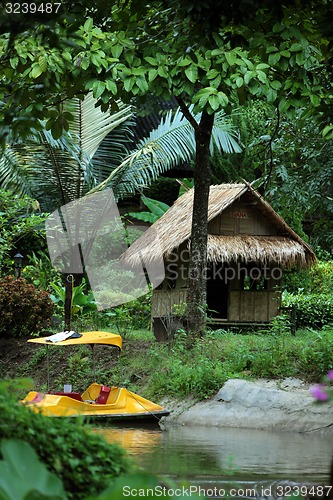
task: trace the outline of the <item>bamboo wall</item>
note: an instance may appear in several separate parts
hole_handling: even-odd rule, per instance
[[[229,295],[228,316],[227,321],[238,322],[269,322],[278,314],[281,304],[281,293],[277,291],[259,290],[261,291],[248,291],[230,290]],[[173,305],[183,305],[186,301],[186,289],[181,290],[171,290],[167,291],[161,290],[155,290],[153,294],[152,303],[152,317],[163,317],[172,315]]]
[[[152,317],[161,317],[165,316],[172,315],[174,305],[180,305],[186,302],[186,288],[181,290],[154,290],[152,298],[152,311],[151,313]]]
[[[229,291],[228,321],[253,322],[268,322],[278,315],[281,304],[281,296],[280,292],[263,290],[257,291],[238,291]]]

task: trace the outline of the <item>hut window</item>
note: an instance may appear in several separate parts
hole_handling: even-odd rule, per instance
[[[176,287],[176,279],[173,279],[168,277],[167,280],[167,288],[170,289],[175,289]]]
[[[243,289],[246,290],[252,291],[257,290],[267,290],[268,286],[267,278],[266,280],[260,273],[258,276],[254,276],[250,274],[247,274],[244,278],[244,282]]]

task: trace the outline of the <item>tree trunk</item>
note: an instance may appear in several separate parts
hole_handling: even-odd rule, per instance
[[[210,152],[209,148],[214,120],[214,116],[203,111],[200,122],[195,132],[196,144],[196,157],[194,177],[194,197],[190,253],[188,284],[186,318],[188,331],[191,337],[196,337],[200,336],[204,333],[206,326],[206,278],[207,256],[207,226],[209,191],[211,178],[210,161]]]

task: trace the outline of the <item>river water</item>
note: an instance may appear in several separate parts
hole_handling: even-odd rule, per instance
[[[257,430],[188,426],[173,426],[162,431],[157,425],[144,427],[130,426],[110,427],[96,430],[102,433],[109,442],[118,442],[126,449],[140,467],[161,477],[166,477],[212,488],[217,486],[227,489],[236,484],[245,493],[245,487],[254,485],[259,493],[257,497],[266,498],[281,496],[272,493],[272,484],[274,488],[283,485],[285,497],[291,496],[293,485],[308,484],[327,485],[329,480],[329,472],[333,451],[333,439],[312,435],[297,433],[261,431]],[[208,495],[219,499],[221,495]],[[238,497],[253,496],[239,494]]]

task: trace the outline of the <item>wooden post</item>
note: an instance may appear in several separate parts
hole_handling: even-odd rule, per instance
[[[290,323],[291,325],[291,332],[295,337],[296,332],[297,320],[296,309],[296,305],[294,304],[292,304],[291,309],[291,319]]]
[[[71,316],[72,300],[73,286],[74,276],[70,274],[66,275],[64,275],[65,297],[64,308],[64,316],[65,331],[70,331],[71,329]]]

